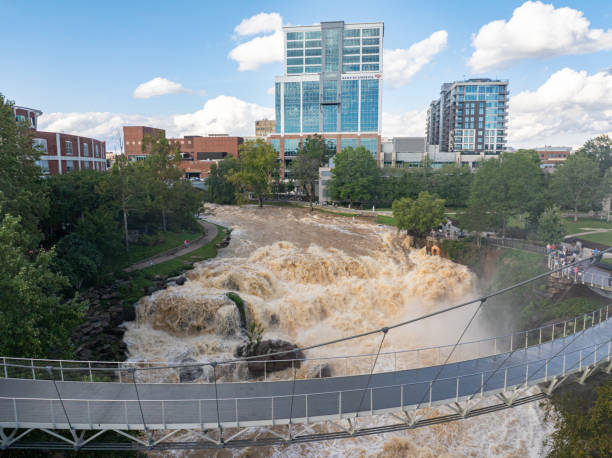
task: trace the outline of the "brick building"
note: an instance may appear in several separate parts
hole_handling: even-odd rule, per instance
[[[91,138],[63,133],[37,131],[37,117],[43,113],[39,110],[14,105],[13,110],[17,121],[29,120],[34,137],[34,143],[43,152],[38,163],[45,175],[60,174],[75,170],[85,170],[89,169],[103,171],[107,170],[106,161],[106,142]]]
[[[546,171],[552,172],[559,165],[564,163],[570,155],[572,148],[570,147],[558,147],[546,146],[544,147],[535,149],[537,153],[541,163],[540,167]]]
[[[238,157],[238,148],[243,142],[243,138],[219,134],[206,136],[186,136],[182,138],[168,138],[169,143],[178,146],[182,156],[180,167],[184,172],[186,178],[204,178],[208,176],[212,164],[217,162],[229,155]],[[157,136],[161,133],[165,136],[165,130],[142,126],[123,126],[124,136],[125,152],[129,160],[143,160],[149,152],[142,152],[142,140],[145,135]]]

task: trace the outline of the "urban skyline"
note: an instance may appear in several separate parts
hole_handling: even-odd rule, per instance
[[[65,4],[52,8],[40,2],[40,14],[47,22],[29,16],[26,5],[4,4],[2,8],[6,26],[1,33],[8,40],[21,35],[20,46],[0,49],[2,61],[12,62],[12,71],[3,76],[0,90],[19,105],[41,108],[41,129],[72,133],[107,140],[108,150],[122,125],[149,125],[162,127],[172,136],[215,134],[253,135],[254,119],[274,119],[274,89],[270,79],[282,71],[282,27],[293,24],[309,24],[332,20],[385,22],[384,94],[381,113],[382,136],[425,136],[427,105],[438,95],[440,83],[478,77],[511,80],[512,87],[507,146],[580,145],[588,137],[612,131],[610,115],[612,75],[609,70],[612,31],[606,28],[612,13],[601,2],[553,4],[537,2],[508,2],[501,5],[481,4],[468,15],[462,6],[447,2],[435,2],[425,5],[383,4],[373,13],[370,4],[360,2],[325,4],[325,8],[291,6],[242,4],[242,8],[219,6],[205,14],[196,4],[186,2],[179,8],[162,5],[147,12],[130,4],[119,17],[96,5]],[[189,41],[166,34],[151,36],[157,25],[170,29],[180,23],[191,31]],[[55,72],[45,73],[43,85],[40,73],[31,70],[33,61],[39,69],[51,65]],[[95,59],[91,65],[75,65],[84,51]],[[88,34],[83,34],[76,17],[88,16]],[[19,34],[27,18],[31,33]],[[54,34],[47,34],[48,23],[55,23]],[[131,30],[129,39],[118,31]],[[200,21],[197,33],[192,22]],[[534,23],[547,25],[533,30]]]

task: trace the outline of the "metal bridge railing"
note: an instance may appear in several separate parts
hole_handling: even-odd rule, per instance
[[[13,424],[19,427],[33,427],[32,415],[23,415],[34,401],[47,407],[39,409],[38,427],[65,428],[69,417],[72,427],[79,429],[119,428],[128,430],[143,429],[145,418],[148,429],[237,427],[260,425],[270,425],[339,419],[409,410],[475,399],[531,386],[588,370],[605,363],[612,364],[612,340],[608,340],[576,350],[559,353],[547,358],[531,360],[501,368],[480,371],[453,377],[409,383],[367,387],[365,391],[361,388],[268,396],[148,400],[87,399],[63,398],[63,408],[57,398],[44,398],[0,397],[0,424]]]
[[[151,361],[113,362],[95,361],[55,360],[2,357],[0,361],[0,378],[12,378],[40,380],[50,380],[47,367],[53,367],[58,381],[106,382],[133,383],[133,368],[138,372],[139,381],[150,383],[172,383],[180,381],[179,372],[183,367],[202,368],[201,379],[208,383],[215,382],[209,362],[205,362],[174,365]],[[325,364],[330,365],[333,377],[366,374],[370,369],[377,354],[357,355],[295,359],[259,360],[242,360],[218,363],[216,374],[217,380],[222,377],[226,380],[255,382],[260,381],[293,379],[294,369],[301,367],[305,368],[297,374],[299,378],[322,376]],[[610,304],[597,310],[568,320],[557,322],[537,328],[506,335],[460,343],[452,354],[449,363],[474,359],[527,348],[564,337],[579,332],[608,320],[610,311]],[[377,372],[398,371],[443,364],[454,345],[444,345],[417,349],[383,352],[378,357]],[[262,375],[258,377],[249,377],[249,367],[257,365]],[[280,365],[288,369],[280,372],[273,372]]]

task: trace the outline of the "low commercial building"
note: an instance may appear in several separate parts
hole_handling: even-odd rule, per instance
[[[209,175],[212,164],[218,162],[229,155],[238,157],[238,148],[244,141],[242,137],[230,136],[223,134],[213,134],[206,136],[191,135],[180,138],[168,138],[170,144],[177,146],[182,154],[182,160],[179,166],[184,172],[185,178],[205,178]],[[125,152],[129,160],[143,160],[151,151],[142,151],[142,141],[145,135],[158,136],[161,132],[165,137],[165,130],[142,126],[123,126],[124,135]]]
[[[256,137],[263,138],[270,134],[274,133],[276,129],[276,120],[271,120],[266,119],[262,120],[255,120],[255,131]]]
[[[17,121],[28,121],[33,132],[34,143],[42,153],[38,163],[42,170],[44,175],[51,175],[60,174],[76,170],[92,170],[103,171],[107,170],[106,155],[106,142],[90,138],[71,134],[41,131],[37,130],[37,120],[43,111],[14,105],[13,110]]]
[[[540,167],[548,172],[552,172],[557,167],[565,162],[570,155],[572,148],[570,147],[561,147],[543,146],[545,147],[535,149],[539,157],[541,163]]]

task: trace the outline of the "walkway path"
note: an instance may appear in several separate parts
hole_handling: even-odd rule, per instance
[[[197,220],[205,228],[205,235],[196,240],[191,243],[188,248],[175,248],[146,259],[132,265],[123,270],[127,272],[138,270],[162,263],[189,253],[205,245],[211,241],[217,236],[218,230],[217,226],[205,220]]]
[[[594,228],[582,228],[586,230],[585,232],[582,232],[568,235],[564,237],[565,239],[587,235],[602,233],[608,232],[612,231],[612,229]]]

